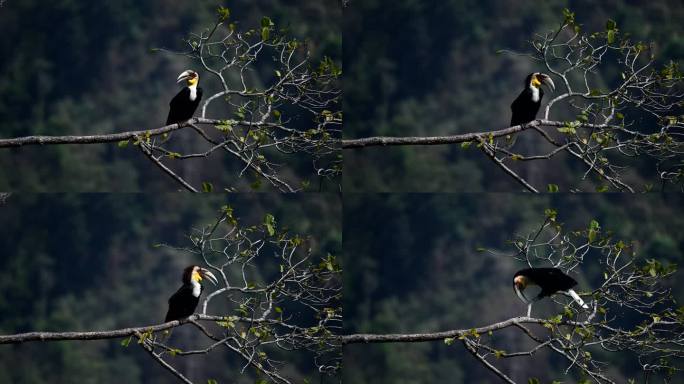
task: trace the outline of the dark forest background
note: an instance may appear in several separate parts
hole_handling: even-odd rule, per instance
[[[105,330],[162,323],[167,309],[167,300],[181,284],[182,270],[188,265],[202,263],[189,254],[156,245],[162,243],[174,246],[190,246],[189,235],[192,229],[215,223],[222,205],[231,205],[243,226],[263,223],[265,213],[273,214],[280,229],[289,228],[291,233],[311,236],[310,244],[314,254],[324,258],[327,254],[339,255],[341,251],[341,202],[338,196],[329,194],[292,196],[265,194],[233,196],[218,195],[192,196],[185,194],[12,194],[0,208],[0,335],[32,331],[72,331]],[[168,383],[176,380],[133,341],[124,348],[117,339],[93,341],[40,342],[0,346],[0,383]],[[222,383],[254,383],[256,377],[251,369],[240,375],[244,362],[224,350],[218,349],[214,353],[187,358],[177,357],[170,362],[196,383],[206,383],[209,378]],[[286,363],[282,373],[299,381],[322,382],[309,355],[294,352],[273,354]],[[203,346],[208,343],[189,325],[174,330],[171,337],[182,349]],[[219,300],[213,300],[207,313],[233,315],[234,309]],[[270,263],[269,255],[254,264],[258,272],[277,271],[278,263]]]
[[[607,19],[615,20],[621,32],[628,33],[636,40],[654,41],[660,62],[679,61],[684,57],[684,8],[680,0],[597,1],[593,0],[564,1],[494,0],[463,1],[459,0],[428,1],[410,0],[392,1],[368,0],[355,2],[345,11],[343,31],[345,138],[358,138],[372,136],[428,136],[490,131],[507,127],[510,120],[510,105],[520,91],[527,74],[545,69],[526,57],[497,54],[502,48],[526,52],[535,33],[544,33],[557,27],[563,20],[562,10],[567,7],[575,13],[584,30],[604,31]],[[466,150],[457,144],[436,146],[374,147],[362,149],[344,150],[345,168],[353,170],[344,174],[345,191],[393,192],[518,191],[521,187],[473,146]],[[572,185],[593,191],[598,184],[592,179],[579,183],[585,169],[564,155],[554,160],[513,165],[527,180],[545,190],[544,182],[558,184],[564,192]],[[652,183],[658,186],[653,162],[639,162],[629,178],[637,185]],[[528,153],[541,143],[532,131],[518,135],[515,151]],[[607,71],[600,77],[607,85],[620,76],[619,71]],[[551,113],[551,118],[572,119],[575,115],[562,110]]]
[[[533,196],[520,194],[346,194],[344,200],[344,325],[348,333],[414,333],[473,328],[526,314],[527,307],[516,296],[512,287],[512,277],[523,265],[510,258],[494,256],[477,251],[481,247],[508,254],[515,253],[508,242],[535,231],[544,220],[544,209],[557,209],[559,222],[568,230],[585,230],[592,219],[597,220],[604,231],[612,231],[615,240],[634,241],[640,260],[651,259],[684,265],[683,198],[679,195],[626,196],[614,194]],[[344,346],[344,382],[357,384],[462,383],[500,383],[500,379],[482,366],[458,342],[448,347],[441,341],[417,343],[363,344]],[[580,377],[564,375],[567,363],[543,350],[531,357],[495,360],[496,364],[516,382],[527,382],[528,378],[538,378],[541,383],[579,381]],[[601,353],[592,349],[593,354],[609,362],[609,371],[621,383],[632,377],[638,382],[645,382],[635,361],[627,355]],[[578,268],[578,290],[589,290],[603,279],[601,265],[592,258]],[[495,335],[497,348],[511,351],[527,341],[516,328]],[[547,318],[562,313],[563,308],[548,299],[533,305],[533,316]],[[674,286],[674,296],[680,306],[684,300],[684,272],[680,271],[667,283]],[[653,377],[650,382],[663,382]]]
[[[170,99],[181,89],[175,82],[179,73],[191,67],[199,71],[205,96],[218,89],[218,85],[195,63],[182,56],[153,52],[153,48],[184,50],[188,45],[182,41],[191,33],[198,33],[214,25],[218,5],[226,5],[231,11],[230,19],[244,30],[258,26],[263,16],[268,16],[280,27],[288,27],[291,34],[303,41],[308,41],[313,60],[328,56],[339,62],[341,54],[341,9],[336,0],[312,1],[280,0],[233,0],[226,3],[214,1],[132,0],[97,2],[78,0],[7,0],[0,7],[0,53],[0,137],[7,138],[34,135],[80,135],[110,133],[157,128],[165,124]],[[177,184],[160,171],[132,145],[122,149],[113,144],[31,147],[0,151],[0,190],[41,192],[70,191],[167,191],[179,189]],[[177,168],[180,175],[195,184],[210,180],[217,187],[229,186],[249,190],[252,176],[238,177],[241,166],[227,157],[216,156],[208,159],[185,161]],[[289,156],[276,159],[285,165],[283,175],[304,175],[314,185],[318,185],[308,157]],[[175,133],[172,143],[188,151],[197,145],[189,134]],[[207,118],[230,118],[218,107],[208,111]]]

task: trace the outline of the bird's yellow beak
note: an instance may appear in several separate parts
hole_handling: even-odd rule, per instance
[[[538,88],[542,85],[546,85],[552,92],[555,91],[555,85],[553,81],[550,76],[542,73],[541,73],[532,77],[531,85]]]
[[[196,72],[189,70],[187,70],[183,72],[178,76],[177,81],[179,83],[183,81],[186,81],[188,86],[196,85],[198,83],[199,77]]]
[[[215,285],[218,285],[218,280],[212,272],[206,269],[202,268],[200,268],[198,272],[196,272],[198,276],[198,281],[201,281],[203,277],[204,278],[205,278]]]

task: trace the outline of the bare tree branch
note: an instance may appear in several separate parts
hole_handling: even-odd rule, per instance
[[[423,333],[403,334],[356,334],[344,335],[339,337],[340,341],[343,345],[352,344],[411,342],[421,342],[442,341],[446,339],[456,339],[470,335],[477,334],[483,334],[492,331],[498,331],[513,326],[524,324],[543,324],[548,322],[548,320],[521,316],[508,319],[503,321],[480,327],[467,329],[457,329],[445,331]]]
[[[147,144],[143,142],[140,142],[139,145],[142,151],[150,161],[151,161],[159,168],[173,179],[179,183],[185,188],[189,191],[195,193],[199,193],[199,191],[178,175],[166,166],[157,158],[152,154],[151,150]]]
[[[136,336],[144,333],[161,331],[173,328],[187,323],[193,320],[212,321],[219,321],[224,318],[220,316],[212,316],[196,314],[186,319],[170,321],[166,323],[146,326],[126,328],[103,331],[88,331],[80,332],[76,331],[62,332],[32,332],[10,335],[0,335],[0,344],[11,344],[38,341],[61,341],[70,340],[74,341],[83,340],[100,340]]]
[[[561,126],[565,123],[545,120],[537,120],[526,124],[505,128],[493,131],[441,136],[417,137],[385,137],[381,136],[355,139],[342,139],[342,149],[364,148],[374,146],[394,146],[417,145],[443,145],[470,142],[489,139],[491,137],[500,137],[523,131],[529,128],[540,126]]]

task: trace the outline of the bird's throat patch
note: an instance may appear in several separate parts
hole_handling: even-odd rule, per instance
[[[542,84],[541,82],[538,78],[537,76],[533,76],[530,85],[537,88]]]
[[[198,271],[193,271],[192,273],[191,280],[194,281],[198,282],[202,280],[202,278]]]

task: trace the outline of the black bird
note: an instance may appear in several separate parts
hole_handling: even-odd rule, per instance
[[[555,91],[555,85],[550,76],[542,73],[532,73],[526,77],[523,90],[511,105],[512,116],[510,126],[514,126],[526,123],[535,120],[541,104],[544,93],[540,85],[547,85],[551,91]]]
[[[185,268],[182,279],[183,285],[168,299],[169,307],[166,315],[165,322],[182,319],[193,314],[199,302],[199,298],[203,289],[201,282],[205,277],[214,284],[218,284],[218,279],[208,270],[195,265]]]
[[[573,278],[564,273],[559,268],[528,268],[516,272],[514,276],[514,289],[520,300],[528,304],[528,309],[527,316],[529,317],[531,313],[532,303],[545,297],[549,297],[558,292],[565,292],[573,298],[582,308],[587,309],[589,308],[577,293],[571,288],[578,284]],[[531,287],[536,288],[535,292],[528,291],[524,291]]]
[[[177,82],[186,81],[186,86],[171,100],[169,113],[167,118],[166,125],[183,122],[191,119],[201,100],[203,91],[202,88],[198,87],[199,77],[197,72],[190,70],[186,70],[179,75]]]

